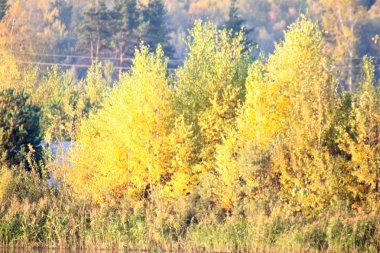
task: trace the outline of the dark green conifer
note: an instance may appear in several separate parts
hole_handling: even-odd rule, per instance
[[[8,12],[9,7],[8,0],[0,0],[0,20],[2,20],[6,14],[7,10]]]
[[[99,0],[91,2],[86,9],[83,14],[84,18],[77,32],[78,34],[78,38],[79,48],[85,52],[89,52],[94,62],[99,58],[100,52],[104,52],[110,49],[110,46],[112,38],[112,34],[111,30],[112,26],[112,16],[105,3],[104,0]]]
[[[142,27],[142,39],[145,44],[149,45],[152,50],[155,50],[160,43],[166,55],[169,56],[174,53],[172,45],[170,43],[170,32],[167,23],[167,11],[162,1],[163,0],[150,0],[150,1],[143,11],[143,17],[144,23]]]
[[[228,19],[225,24],[224,27],[225,28],[228,30],[232,31],[233,34],[236,34],[242,31],[247,35],[251,32],[252,32],[252,29],[248,29],[244,26],[245,20],[241,18],[239,14],[239,10],[237,6],[236,7],[237,0],[231,0],[231,3],[229,11],[229,15]]]
[[[139,28],[141,23],[140,20],[140,14],[136,0],[119,0],[115,3],[115,7],[113,13],[113,18],[114,22],[113,29],[113,41],[112,46],[114,50],[118,52],[120,60],[120,66],[123,66],[124,57],[129,57],[133,56],[134,48],[139,45]]]
[[[17,91],[13,89],[8,89],[0,91],[0,158],[0,163],[5,162],[8,166],[17,165],[23,165],[29,168],[30,166],[30,161],[27,157],[28,153],[32,152],[34,157],[38,162],[42,157],[42,151],[40,144],[42,140],[42,136],[40,122],[40,108],[36,105],[29,103],[29,95],[22,91]]]

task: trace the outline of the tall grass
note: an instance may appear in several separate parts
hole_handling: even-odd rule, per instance
[[[278,210],[268,215],[261,211],[227,214],[221,210],[198,206],[189,199],[164,200],[153,195],[155,201],[149,200],[142,201],[132,207],[125,203],[121,203],[99,206],[73,198],[65,185],[61,185],[57,188],[50,186],[37,173],[29,172],[16,168],[11,169],[3,168],[0,171],[0,240],[2,248],[45,248],[66,249],[70,248],[91,250],[110,249],[144,249],[157,252],[168,250],[240,251],[273,251],[290,252],[296,250],[314,250],[344,252],[378,252],[380,248],[380,216],[375,213],[367,214],[331,213],[309,220],[286,216]]]

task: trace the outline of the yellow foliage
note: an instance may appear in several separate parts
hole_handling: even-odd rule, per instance
[[[267,63],[260,60],[253,64],[249,71],[246,86],[247,91],[246,100],[238,120],[238,130],[235,150],[228,155],[223,154],[231,144],[231,139],[225,142],[226,147],[221,147],[218,151],[218,171],[220,175],[220,180],[224,182],[222,188],[226,188],[222,192],[236,192],[238,174],[245,183],[251,186],[253,197],[260,197],[263,193],[263,189],[260,184],[274,189],[278,186],[269,186],[268,182],[275,184],[281,183],[281,195],[303,207],[315,207],[319,205],[323,206],[325,202],[317,198],[328,197],[321,186],[327,181],[331,167],[328,155],[322,146],[322,136],[329,123],[329,106],[332,101],[334,88],[334,83],[327,67],[327,60],[322,51],[322,37],[317,25],[302,16],[296,23],[290,26],[283,41],[277,45],[274,54],[270,56]],[[305,197],[298,200],[291,195],[293,189],[305,191]],[[225,169],[231,166],[232,170]],[[236,167],[240,170],[237,174]]]
[[[5,89],[12,88],[18,90],[24,90],[32,94],[35,87],[34,87],[37,80],[37,72],[31,69],[26,68],[22,68],[19,64],[17,59],[10,53],[5,50],[0,50],[0,89]]]
[[[77,145],[71,153],[73,167],[68,168],[65,179],[77,193],[91,198],[96,202],[104,202],[108,197],[123,198],[133,201],[143,198],[148,192],[168,188],[164,190],[169,194],[184,194],[188,192],[189,182],[192,175],[190,164],[193,153],[191,139],[191,130],[180,117],[176,122],[173,112],[173,93],[167,78],[167,63],[163,58],[163,51],[159,48],[156,55],[148,52],[148,47],[142,47],[136,54],[131,73],[123,76],[119,83],[114,89],[97,114],[93,114],[81,127]]]
[[[8,193],[10,185],[12,182],[13,174],[12,176],[12,171],[7,168],[3,166],[1,167],[0,168],[0,203],[2,203],[6,200]]]
[[[374,68],[373,61],[367,57],[363,57],[363,71],[361,85],[361,90],[356,93],[356,103],[352,105],[353,109],[351,113],[354,121],[350,124],[355,134],[351,135],[345,133],[339,143],[341,149],[351,156],[351,159],[346,163],[347,171],[351,177],[349,177],[349,189],[353,194],[354,198],[361,200],[369,200],[361,204],[367,203],[376,205],[379,197],[380,167],[380,131],[379,127],[380,123],[380,115],[379,106],[380,100],[379,92],[374,85]]]

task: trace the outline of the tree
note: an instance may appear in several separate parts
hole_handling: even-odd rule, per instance
[[[322,25],[327,32],[328,51],[333,59],[345,69],[343,78],[346,78],[347,83],[347,87],[350,91],[358,87],[353,87],[355,71],[353,63],[354,59],[358,57],[357,47],[358,43],[358,33],[360,26],[364,19],[366,14],[366,8],[361,5],[355,0],[340,0],[336,1],[326,0],[320,0],[323,8]]]
[[[124,66],[123,65],[125,55],[126,56],[132,56],[134,52],[135,47],[139,45],[139,29],[141,24],[140,15],[136,0],[120,0],[115,4],[114,13],[115,24],[116,30],[112,33],[114,34],[113,41],[113,46],[118,52],[120,60],[120,67]]]
[[[212,23],[204,23],[197,21],[194,27],[190,32],[190,36],[187,42],[189,48],[189,52],[183,68],[178,69],[177,104],[177,109],[179,114],[183,114],[187,123],[192,124],[193,128],[194,137],[197,142],[198,152],[197,156],[198,162],[198,172],[201,178],[209,173],[213,173],[215,168],[215,150],[217,145],[220,144],[230,131],[234,129],[239,108],[244,100],[245,91],[244,86],[247,75],[247,66],[252,59],[244,43],[244,39],[241,33],[236,36],[232,36],[227,30],[219,31]]]
[[[73,6],[68,2],[64,0],[53,0],[52,2],[51,0],[49,7],[49,11],[51,14],[52,21],[49,22],[55,23],[54,22],[54,20],[59,20],[66,28],[67,29],[71,26]]]
[[[18,63],[18,61],[14,55],[6,51],[0,50],[0,90],[11,89],[15,89],[19,91],[24,90],[28,93],[32,94],[37,81],[37,74],[35,70],[30,68],[22,68]]]
[[[2,20],[6,14],[9,8],[8,0],[0,0],[0,20]]]
[[[281,197],[288,201],[290,210],[303,211],[308,214],[325,206],[329,203],[333,191],[329,191],[331,174],[333,166],[328,153],[323,144],[323,136],[330,123],[330,110],[334,92],[334,83],[331,74],[328,69],[328,60],[322,52],[323,47],[322,34],[318,26],[305,17],[301,17],[298,21],[290,26],[283,41],[276,45],[274,54],[269,57],[268,62],[258,61],[251,67],[246,85],[247,91],[246,101],[239,117],[237,134],[231,135],[218,150],[218,171],[222,182],[219,189],[222,203],[235,206],[237,197],[230,193],[239,194],[235,189],[244,186],[245,190],[244,195],[254,199],[260,199],[275,189],[280,190]],[[223,193],[228,193],[231,198],[223,200]]]
[[[63,0],[55,0],[50,2],[45,14],[45,25],[43,33],[45,48],[49,48],[50,50],[55,52],[60,51],[67,51],[73,46],[74,42],[72,38],[70,38],[69,33],[71,25],[72,19],[72,6],[67,1]]]
[[[230,6],[228,20],[225,22],[224,27],[225,29],[230,30],[233,32],[231,33],[235,35],[242,31],[247,35],[251,32],[252,32],[252,29],[246,29],[245,25],[244,27],[245,20],[240,17],[238,11],[239,13],[239,10],[237,6],[236,7],[237,0],[231,0],[231,4]]]
[[[71,185],[74,191],[97,202],[104,202],[111,197],[117,200],[125,199],[132,202],[144,199],[149,192],[162,190],[168,194],[186,194],[192,181],[191,161],[193,152],[191,142],[191,128],[187,126],[181,118],[175,119],[173,108],[173,91],[170,86],[167,76],[167,63],[164,59],[163,52],[159,46],[156,54],[150,53],[148,47],[144,46],[135,53],[131,74],[125,74],[114,89],[109,98],[105,100],[102,107],[96,114],[92,114],[81,126],[78,138],[78,145],[71,154],[74,166],[68,169],[66,181]]]
[[[7,15],[4,16],[0,25],[0,32],[1,40],[0,38],[1,47],[8,50],[15,51],[26,51],[33,52],[39,45],[39,41],[34,30],[29,21],[27,8],[24,2],[17,0],[12,4],[8,10]],[[35,40],[29,40],[32,36]]]
[[[110,49],[110,39],[112,38],[111,27],[111,16],[109,11],[104,1],[100,0],[95,2],[93,0],[87,7],[83,14],[84,18],[82,22],[77,31],[79,47],[83,50],[87,52],[89,51],[92,60],[95,61],[99,58],[100,52]]]
[[[379,90],[375,87],[374,74],[374,64],[371,58],[365,56],[363,59],[363,67],[360,85],[360,89],[353,94],[347,95],[349,99],[345,100],[341,108],[345,110],[339,110],[340,120],[339,124],[334,125],[334,139],[337,152],[334,153],[344,161],[344,183],[350,205],[355,208],[368,208],[375,207],[379,197],[380,170],[379,156],[380,144],[380,128],[379,130],[380,114],[379,107],[380,101]]]
[[[147,6],[143,10],[143,18],[144,22],[142,26],[142,31],[141,40],[148,45],[149,45],[152,50],[155,50],[159,43],[167,56],[174,54],[173,49],[170,43],[170,32],[168,26],[167,19],[167,12],[163,3],[162,0],[150,0]]]
[[[361,85],[361,89],[358,93],[358,112],[356,124],[356,130],[357,134],[356,138],[349,141],[352,158],[351,164],[353,176],[355,177],[357,184],[351,188],[357,196],[361,199],[369,200],[367,201],[374,206],[375,206],[380,196],[380,158],[379,154],[380,148],[380,112],[379,108],[380,102],[380,96],[379,91],[375,86],[375,69],[373,59],[366,56],[363,59],[363,67]]]
[[[13,89],[0,90],[0,144],[1,162],[5,162],[9,166],[18,165],[22,164],[29,168],[31,161],[27,157],[32,154],[38,162],[42,157],[42,151],[40,145],[42,138],[42,134],[40,124],[40,108],[29,101],[29,95],[23,91],[17,91]]]
[[[62,73],[59,72],[58,67],[55,66],[41,79],[31,98],[34,104],[37,104],[41,109],[40,123],[43,134],[43,138],[46,143],[64,141],[73,139],[74,135],[73,131],[74,129],[74,121],[77,116],[74,106],[74,101],[79,98],[75,95],[78,86],[72,84],[70,79]]]
[[[103,76],[102,68],[102,64],[94,62],[87,71],[87,75],[85,80],[81,82],[80,87],[80,93],[82,105],[82,110],[83,114],[88,116],[91,112],[100,109],[104,98],[108,95],[108,93],[110,86],[106,81]]]

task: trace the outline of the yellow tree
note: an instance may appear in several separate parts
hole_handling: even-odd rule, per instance
[[[19,63],[15,56],[9,52],[5,50],[0,50],[0,89],[7,89],[11,88],[15,89],[19,91],[24,90],[31,94],[33,94],[34,87],[37,81],[37,73],[34,69],[28,68],[22,68]]]
[[[374,69],[373,60],[367,57],[363,57],[363,68],[361,86],[359,91],[354,94],[354,100],[352,103],[352,108],[349,112],[352,118],[351,124],[352,132],[343,132],[338,140],[341,149],[349,155],[350,159],[346,162],[347,171],[351,175],[348,188],[352,193],[353,197],[353,203],[354,207],[362,207],[368,204],[372,207],[377,206],[380,195],[379,191],[380,169],[380,159],[379,155],[380,149],[380,131],[379,127],[380,121],[380,109],[379,111],[380,100],[379,92],[375,85]]]
[[[291,203],[297,209],[323,207],[329,196],[328,192],[329,188],[320,186],[327,184],[331,166],[329,156],[323,145],[323,136],[330,120],[329,109],[333,98],[334,84],[331,74],[328,69],[328,60],[323,54],[322,34],[317,25],[305,17],[301,17],[298,21],[290,26],[283,41],[276,45],[274,54],[270,56],[267,63],[259,61],[251,67],[246,85],[247,93],[243,111],[238,120],[238,133],[234,135],[235,149],[230,153],[230,157],[237,161],[232,173],[223,162],[217,167],[221,177],[228,180],[221,185],[222,193],[227,190],[228,185],[236,187],[242,182],[247,185],[245,194],[255,198],[265,194],[265,189],[276,188],[281,184],[281,195]],[[227,149],[221,146],[219,153]],[[235,176],[223,176],[226,172]],[[230,199],[238,199],[235,195]],[[226,145],[232,146],[227,140]],[[217,156],[223,158],[223,154]],[[229,180],[234,180],[232,184]]]
[[[61,9],[57,8],[57,2],[50,0],[32,0],[28,1],[16,0],[10,4],[9,8],[0,25],[0,47],[5,48],[18,53],[18,58],[35,58],[34,53],[50,51],[56,49],[58,42],[63,39],[68,35],[67,30],[68,28],[61,19],[70,19],[69,14],[70,7],[61,0],[62,7]],[[60,11],[67,11],[64,15]]]
[[[34,52],[38,48],[40,41],[36,34],[36,30],[39,26],[40,22],[43,20],[38,18],[43,17],[37,8],[31,8],[31,6],[38,4],[34,1],[26,2],[18,0],[12,4],[8,10],[6,15],[0,24],[0,46],[3,48],[9,49],[13,51],[23,51]],[[31,12],[35,15],[30,15]],[[35,39],[30,39],[32,37]]]
[[[137,201],[143,198],[148,192],[164,190],[169,194],[186,194],[191,175],[192,146],[191,141],[191,128],[186,125],[181,117],[176,120],[173,113],[173,95],[167,75],[167,61],[164,61],[162,49],[158,48],[156,55],[148,52],[148,48],[143,46],[136,54],[130,74],[125,74],[98,111],[82,124],[78,138],[78,144],[71,153],[73,165],[67,169],[67,174],[64,179],[75,191],[100,203],[109,197],[120,199],[124,198],[131,201]]]

